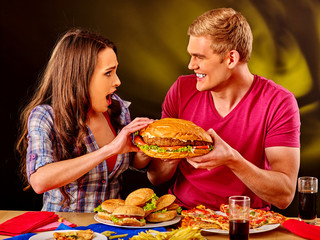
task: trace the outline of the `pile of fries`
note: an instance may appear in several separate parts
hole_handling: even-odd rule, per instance
[[[181,228],[173,230],[169,232],[161,232],[153,230],[148,230],[144,232],[141,232],[137,235],[129,239],[131,240],[169,240],[167,239],[174,240],[188,239],[191,240],[205,240],[205,239],[201,234],[201,229],[199,228],[192,227],[188,227],[186,228]]]

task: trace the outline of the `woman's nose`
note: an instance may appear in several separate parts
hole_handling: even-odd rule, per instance
[[[114,82],[114,86],[117,87],[121,85],[121,82],[118,76],[117,74]]]

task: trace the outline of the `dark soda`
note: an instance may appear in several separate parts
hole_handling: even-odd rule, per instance
[[[249,221],[247,220],[230,220],[229,223],[229,239],[232,240],[248,240],[249,238]]]
[[[317,200],[317,193],[309,191],[303,191],[305,192],[300,192],[298,193],[299,197],[299,218],[307,220],[311,220],[316,218],[317,214],[317,208],[316,210]]]

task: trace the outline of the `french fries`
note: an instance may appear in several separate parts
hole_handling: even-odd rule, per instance
[[[109,238],[108,239],[108,240],[117,239],[121,239],[123,237],[127,237],[128,234],[112,235],[113,234],[117,234],[116,232],[112,231],[105,231],[101,233],[103,235]]]
[[[131,240],[169,240],[167,239],[174,240],[188,239],[193,240],[205,240],[205,239],[201,234],[201,229],[199,228],[192,227],[188,227],[186,228],[181,228],[173,230],[169,232],[161,232],[153,230],[149,230],[144,232],[141,232],[137,235],[129,239]]]

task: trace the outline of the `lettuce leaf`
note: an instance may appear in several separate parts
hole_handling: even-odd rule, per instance
[[[94,207],[94,212],[104,212],[104,211],[101,206],[100,204],[99,207],[98,205],[95,209]]]
[[[157,200],[160,198],[154,193],[151,198],[143,207],[144,211],[147,211],[155,209],[156,207]]]

